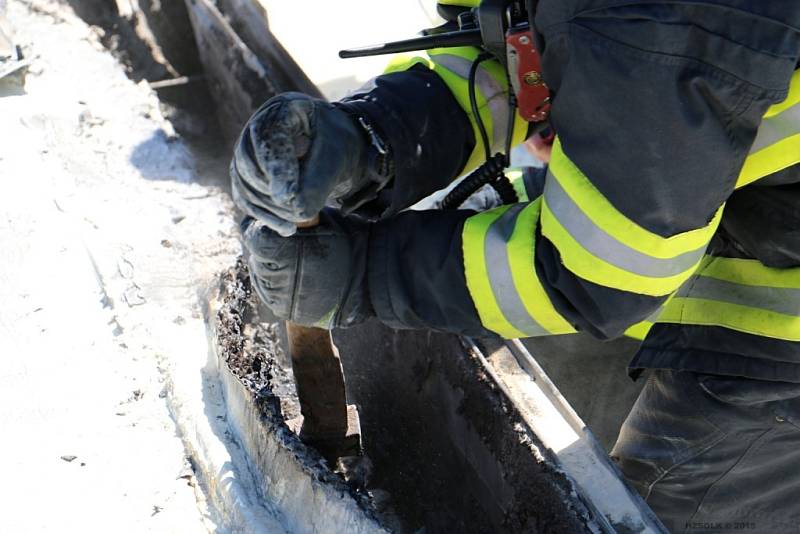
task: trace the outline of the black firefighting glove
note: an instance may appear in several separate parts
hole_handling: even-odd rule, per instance
[[[366,119],[350,111],[347,104],[333,104],[298,93],[285,93],[269,100],[252,116],[244,128],[236,145],[230,169],[234,202],[245,212],[284,236],[292,235],[297,229],[296,223],[310,220],[326,205],[339,208],[347,214],[373,198],[391,179],[391,162],[386,148],[375,142],[376,136]]]
[[[370,224],[357,216],[346,217],[331,209],[324,209],[320,214],[318,225],[312,228],[300,228],[294,236],[283,237],[260,221],[247,217],[242,223],[242,233],[249,256],[249,264],[253,285],[259,297],[277,317],[305,325],[329,329],[354,325],[373,315],[367,288],[366,273],[366,261]]]

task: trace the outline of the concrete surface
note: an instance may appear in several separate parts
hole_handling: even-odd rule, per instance
[[[616,440],[621,425],[644,385],[644,379],[634,382],[628,377],[626,369],[639,344],[636,340],[624,339],[602,342],[586,334],[567,335],[525,339],[524,343],[575,410],[588,425],[606,450],[610,450]]]
[[[204,290],[240,251],[231,203],[224,190],[227,174],[199,161],[162,115],[158,99],[145,83],[135,84],[101,43],[100,34],[75,16],[66,2],[54,0],[10,0],[7,14],[18,41],[33,60],[24,92],[0,92],[0,172],[4,186],[0,201],[0,303],[0,354],[0,418],[3,483],[0,487],[0,532],[42,532],[198,532],[242,530],[239,526],[278,524],[274,516],[255,501],[251,478],[225,425],[225,414],[213,373],[207,371],[208,349],[202,306]]]

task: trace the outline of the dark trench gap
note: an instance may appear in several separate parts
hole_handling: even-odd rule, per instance
[[[127,76],[137,83],[143,80],[154,84],[161,111],[190,151],[197,172],[196,181],[202,185],[219,187],[229,193],[230,189],[228,170],[232,147],[231,139],[223,134],[216,113],[216,106],[204,73],[186,6],[184,0],[138,0],[134,4],[140,9],[130,14],[120,14],[116,3],[105,0],[66,0],[74,12],[89,25],[95,27],[102,43],[123,66]],[[131,162],[136,165],[135,155]]]
[[[398,532],[448,533],[453,532],[585,532],[586,509],[570,494],[572,485],[546,461],[539,459],[532,448],[539,441],[526,427],[520,415],[488,377],[476,357],[464,348],[457,336],[393,330],[374,322],[334,333],[345,372],[349,401],[358,406],[365,460],[350,459],[340,478],[349,481],[354,497],[366,498],[383,524]],[[249,389],[264,418],[282,424],[299,414],[290,365],[286,352],[285,329],[268,316],[252,294],[246,268],[241,263],[224,278],[237,280],[238,301],[223,309],[219,323],[227,326],[217,333],[225,366]],[[298,455],[296,461],[313,463],[320,457]]]

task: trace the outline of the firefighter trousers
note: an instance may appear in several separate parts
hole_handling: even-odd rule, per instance
[[[627,479],[644,498],[671,532],[764,532],[777,533],[800,532],[800,384],[707,375],[684,371],[652,370],[645,386],[621,429],[618,440],[611,454]]]

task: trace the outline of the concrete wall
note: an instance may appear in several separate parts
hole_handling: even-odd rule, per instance
[[[623,339],[611,341],[600,341],[586,334],[567,335],[525,339],[523,342],[572,406],[591,429],[606,450],[610,450],[615,442],[621,425],[644,385],[644,380],[633,382],[627,375],[626,369],[638,346],[639,342],[629,339]]]

